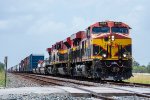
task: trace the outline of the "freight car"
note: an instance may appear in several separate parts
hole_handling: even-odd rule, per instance
[[[13,73],[18,72],[19,72],[19,65],[16,65],[12,67],[7,71],[11,72],[15,72]]]
[[[33,72],[33,68],[34,69],[37,67],[39,59],[40,60],[44,60],[44,55],[38,55],[32,54],[28,56],[22,60],[21,61],[17,66],[16,64],[17,68],[16,67],[13,67],[11,68],[11,72],[15,72],[15,71],[14,68],[16,68],[17,71],[16,72],[24,72],[29,73],[27,72],[32,73]]]
[[[56,44],[52,45],[52,47],[47,49],[49,56],[50,60],[49,61],[50,65],[46,67],[48,74],[56,74],[74,76],[79,76],[91,78],[96,78],[104,80],[122,80],[130,78],[132,75],[132,40],[130,36],[129,35],[129,31],[131,28],[126,24],[122,22],[106,21],[104,22],[98,22],[94,24],[89,26],[86,30],[87,31],[80,31],[74,34],[62,41],[56,43]]]

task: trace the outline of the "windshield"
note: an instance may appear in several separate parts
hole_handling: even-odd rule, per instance
[[[95,33],[106,33],[110,32],[110,28],[108,27],[93,27],[92,32]]]
[[[128,28],[124,27],[113,27],[111,28],[112,32],[113,33],[128,33]]]

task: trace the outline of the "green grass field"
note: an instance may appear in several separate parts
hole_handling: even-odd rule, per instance
[[[5,83],[4,78],[5,80],[5,75],[4,71],[1,71],[0,74],[0,87],[3,87],[4,85],[4,81]]]
[[[150,74],[144,73],[134,73],[133,75],[134,77],[129,78],[131,79],[125,80],[126,82],[139,83],[150,84]]]

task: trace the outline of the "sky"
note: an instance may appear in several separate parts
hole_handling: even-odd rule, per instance
[[[63,40],[67,37],[74,33],[81,30],[85,30],[88,26],[96,22],[108,20],[123,22],[127,24],[132,28],[130,32],[130,36],[132,37],[133,47],[133,58],[137,61],[142,65],[147,65],[150,61],[150,33],[148,32],[150,28],[150,0],[0,0],[0,41],[1,39],[0,46],[0,61],[3,62],[5,56],[8,56],[8,67],[14,66],[27,56],[31,54],[44,54],[47,58],[48,55],[45,48],[51,47],[51,45],[58,41]]]

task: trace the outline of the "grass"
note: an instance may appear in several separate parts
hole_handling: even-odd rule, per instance
[[[0,71],[0,87],[3,87],[4,85],[5,79],[5,75],[4,71]]]
[[[125,80],[126,82],[139,83],[150,84],[150,74],[142,73],[134,73],[133,75],[134,77],[129,78],[131,79]]]

